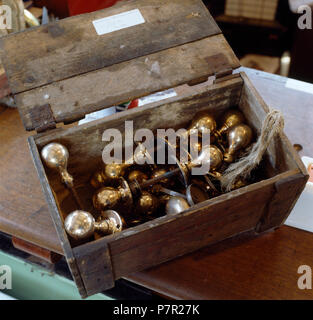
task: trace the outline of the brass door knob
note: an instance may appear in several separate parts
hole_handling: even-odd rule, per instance
[[[239,151],[245,148],[251,144],[253,136],[252,130],[248,125],[242,124],[236,126],[229,130],[228,135],[228,141],[229,147],[224,155],[224,161],[227,163],[232,163],[234,160],[235,156],[238,152]]]
[[[102,212],[101,216],[101,220],[95,221],[94,217],[89,213],[85,211],[78,210],[73,212],[67,216],[64,223],[65,229],[68,235],[74,239],[79,240],[87,239],[91,237],[96,231],[103,234],[112,234],[121,231],[123,226],[122,220],[118,213],[112,210]]]
[[[132,193],[130,188],[129,185],[125,179],[121,178],[120,177],[121,184],[118,188],[108,187],[104,187],[97,191],[95,195],[93,197],[93,203],[95,208],[100,211],[110,209],[114,207],[118,204],[120,203],[124,203],[126,205],[132,205],[133,201]]]
[[[244,116],[242,112],[238,110],[228,110],[223,116],[222,121],[222,125],[220,129],[216,131],[217,136],[220,137],[225,134],[226,134],[227,131],[235,126],[236,126],[245,122],[245,120]]]
[[[70,188],[74,187],[73,186],[73,177],[69,174],[67,170],[69,155],[68,149],[63,145],[58,143],[50,143],[43,148],[41,152],[41,155],[46,165],[50,168],[59,171],[60,174],[63,182],[64,183]]]

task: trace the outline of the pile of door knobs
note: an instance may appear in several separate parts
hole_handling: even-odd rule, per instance
[[[92,201],[94,207],[99,214],[96,219],[91,213],[84,210],[74,185],[74,180],[67,170],[69,158],[69,152],[64,145],[57,143],[51,143],[42,148],[41,155],[46,166],[59,172],[62,181],[71,192],[79,209],[68,214],[64,222],[64,226],[67,233],[73,240],[92,240],[95,234],[102,236],[120,232],[124,229],[138,225],[165,215],[175,216],[190,210],[198,204],[218,196],[224,193],[220,185],[220,178],[229,165],[241,157],[253,141],[253,132],[251,127],[246,124],[245,117],[239,109],[232,108],[222,115],[219,128],[215,117],[209,112],[201,112],[196,114],[186,132],[187,137],[196,132],[199,138],[197,143],[189,144],[188,154],[199,154],[196,158],[189,157],[187,162],[182,163],[177,155],[181,151],[179,147],[170,145],[167,140],[163,141],[175,156],[175,164],[162,165],[152,164],[137,165],[133,160],[118,164],[117,163],[105,164],[94,173],[90,181],[91,187],[95,189]],[[202,175],[192,175],[192,169],[204,164],[208,165],[209,171]],[[232,189],[237,189],[254,182],[238,179]],[[144,148],[139,148],[134,157],[147,157],[148,151]],[[210,144],[201,144],[201,135],[210,133]],[[191,148],[196,149],[196,153],[191,153]]]

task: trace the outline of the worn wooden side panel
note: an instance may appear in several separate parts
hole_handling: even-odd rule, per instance
[[[71,122],[81,118],[86,114],[107,107],[180,85],[196,79],[204,79],[224,68],[234,68],[240,66],[237,58],[230,53],[231,49],[222,34],[180,46],[111,66],[93,72],[68,79],[16,95],[15,99],[20,111],[25,128],[32,131],[38,124],[34,119],[32,110],[44,105],[49,104],[56,122]]]
[[[164,262],[240,233],[249,230],[254,229],[266,209],[266,205],[272,195],[275,181],[280,180],[279,175],[277,177],[261,182],[222,196],[211,201],[194,208],[190,213],[186,213],[170,221],[165,219],[164,223],[155,222],[155,225],[143,225],[141,231],[133,235],[129,232],[130,236],[124,238],[122,234],[120,238],[110,243],[110,247],[113,267],[116,279],[126,275]],[[288,176],[294,174],[293,172],[282,174]]]
[[[114,279],[118,279],[129,274],[157,265],[198,249],[245,231],[254,229],[267,207],[267,202],[271,199],[275,183],[281,179],[294,175],[296,171],[289,171],[273,178],[254,184],[200,204],[183,214],[173,217],[163,217],[117,234],[93,242],[73,249],[75,256],[81,255],[83,260],[91,259],[92,267],[88,266],[93,270],[85,269],[80,263],[81,271],[92,274],[93,276],[82,275],[85,281],[85,286],[89,287],[91,292],[96,292],[112,285],[110,275],[108,281],[105,280],[107,275],[103,276],[104,261],[101,255],[96,258],[89,258],[89,252],[95,252],[102,249],[106,252],[109,245],[111,256],[111,261],[106,261],[106,267],[109,268],[112,261]],[[95,281],[98,277],[101,281]]]
[[[119,2],[115,7],[84,15],[77,16],[55,22],[44,26],[6,37],[1,40],[1,46],[4,52],[2,58],[8,77],[12,92],[16,93],[35,88],[50,83],[102,68],[138,57],[220,33],[219,28],[205,7],[201,0],[135,0]],[[98,35],[92,21],[138,8],[145,19],[145,23],[128,28],[102,35]]]
[[[48,204],[49,210],[60,241],[67,261],[71,272],[80,293],[82,297],[86,297],[87,293],[83,283],[73,254],[72,249],[64,229],[63,224],[61,217],[59,213],[59,208],[54,197],[53,192],[51,188],[43,167],[38,150],[33,137],[29,137],[28,140],[30,151],[31,152],[35,167],[38,174],[41,186],[45,197]]]
[[[86,289],[87,295],[92,295],[100,292],[114,287],[114,275],[112,267],[110,254],[108,245],[96,243],[92,246],[91,243],[86,243],[88,244],[75,248],[73,252],[76,259],[78,268]]]
[[[301,160],[284,133],[281,133],[279,136],[275,137],[269,146],[267,152],[267,156],[273,167],[278,171],[284,171],[297,168],[299,172],[298,174],[279,181],[275,184],[275,193],[270,203],[268,208],[257,227],[257,232],[263,232],[269,229],[280,226],[287,218],[303,190],[308,179],[307,172]],[[258,133],[267,114],[270,110],[245,73],[241,73],[244,82],[240,104],[239,105],[247,117],[252,122]]]
[[[268,230],[279,226],[284,223],[287,218],[294,207],[305,186],[308,179],[308,176],[299,173],[297,174],[280,180],[275,183],[275,192],[272,199],[269,203],[268,208],[265,213],[257,227],[257,232],[263,232]]]

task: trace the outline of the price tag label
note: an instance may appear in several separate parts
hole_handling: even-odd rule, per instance
[[[127,28],[145,23],[145,20],[141,13],[139,9],[135,9],[130,11],[125,12],[115,15],[93,21],[93,24],[98,35],[102,35],[110,33]]]

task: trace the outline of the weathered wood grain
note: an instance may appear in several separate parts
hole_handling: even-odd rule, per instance
[[[44,26],[6,37],[1,40],[1,47],[3,51],[2,59],[7,73],[12,92],[17,93],[92,71],[183,44],[191,42],[220,33],[220,30],[207,10],[201,0],[135,0],[119,2],[116,6],[103,10],[58,21]],[[142,24],[100,36],[96,32],[92,22],[98,19],[135,9],[136,7],[140,10],[146,22]]]
[[[275,194],[270,202],[267,210],[261,220],[256,229],[259,232],[263,232],[269,229],[280,226],[287,218],[304,188],[308,179],[308,174],[302,162],[284,133],[282,133],[273,140],[267,150],[267,156],[273,167],[280,171],[284,171],[288,169],[296,168],[299,170],[299,174],[278,181],[275,185]],[[242,75],[244,82],[240,103],[239,105],[243,110],[245,114],[259,133],[263,122],[267,114],[270,110],[251,82],[243,72]]]
[[[234,68],[239,67],[239,63],[222,34],[213,37],[180,46],[104,68],[97,71],[61,81],[16,95],[15,99],[20,111],[24,125],[28,131],[34,129],[39,125],[32,116],[34,108],[38,111],[38,107],[49,104],[56,122],[71,122],[83,118],[85,114],[107,107],[180,85],[187,83],[192,80],[207,78],[224,68],[230,67]]]
[[[290,177],[299,171],[293,170],[267,180],[202,203],[182,214],[174,217],[163,217],[128,230],[73,249],[74,255],[86,253],[94,249],[109,246],[114,275],[116,279],[161,263],[208,245],[242,232],[254,229],[261,217],[267,209],[267,203],[271,199],[275,183],[286,177]],[[101,269],[102,258],[93,259],[93,269]],[[81,268],[83,278],[88,279],[88,272]],[[89,283],[100,287],[94,280]],[[109,285],[102,282],[102,286]]]
[[[15,108],[6,108],[0,115],[0,163],[0,231],[10,234],[54,252],[62,254],[63,250],[59,241],[51,219],[48,212],[47,204],[43,196],[38,178],[27,143],[27,135],[22,125],[18,112]]]
[[[275,176],[200,204],[182,215],[174,217],[164,217],[84,245],[65,249],[65,253],[70,250],[71,259],[75,261],[74,274],[80,275],[77,282],[84,295],[92,294],[113,286],[113,280],[161,263],[245,231],[254,230],[262,218],[266,220],[264,232],[270,226],[280,224],[282,219],[287,216],[291,209],[291,202],[294,204],[300,193],[285,192],[285,188],[278,189],[280,181],[300,175],[302,180],[295,179],[293,188],[302,189],[305,183],[305,177],[290,153],[290,159],[282,166],[275,164],[277,171]],[[268,109],[251,84],[241,75],[224,81],[210,82],[189,87],[185,92],[176,97],[118,114],[81,126],[68,129],[59,129],[52,133],[39,134],[33,139],[39,151],[46,144],[52,141],[59,141],[68,147],[72,158],[69,169],[80,179],[79,183],[88,182],[92,168],[99,159],[104,146],[101,142],[103,131],[107,128],[114,128],[124,132],[126,120],[134,120],[134,130],[144,127],[152,129],[185,127],[198,111],[208,110],[217,116],[227,109],[238,104],[243,110],[248,121],[259,131]],[[55,173],[46,171],[58,210],[53,210],[54,217],[61,221],[68,212],[61,205],[64,198],[64,189]],[[278,219],[273,210],[268,210],[276,189],[279,194],[274,206],[283,208]],[[278,160],[276,152],[290,148],[278,136],[277,141],[283,149],[274,148],[270,150]],[[99,255],[103,247],[103,255]],[[38,152],[33,155],[38,158]],[[43,180],[44,185],[48,182]],[[62,228],[60,224],[57,229]]]
[[[114,271],[112,267],[110,253],[108,245],[96,243],[95,245],[90,245],[90,243],[79,247],[74,252],[81,278],[84,283],[86,290],[88,296],[113,288],[115,283],[114,275]]]
[[[198,248],[211,244],[248,230],[254,229],[265,209],[267,203],[273,191],[273,180],[267,180],[266,182],[253,185],[231,194],[225,195],[202,204],[202,206],[194,208],[190,213],[186,213],[171,219],[164,219],[163,223],[153,223],[141,226],[140,232],[132,234],[130,229],[128,237],[121,235],[109,244],[116,278],[124,276],[133,272],[145,269],[152,265],[156,265],[160,263],[193,251]]]

